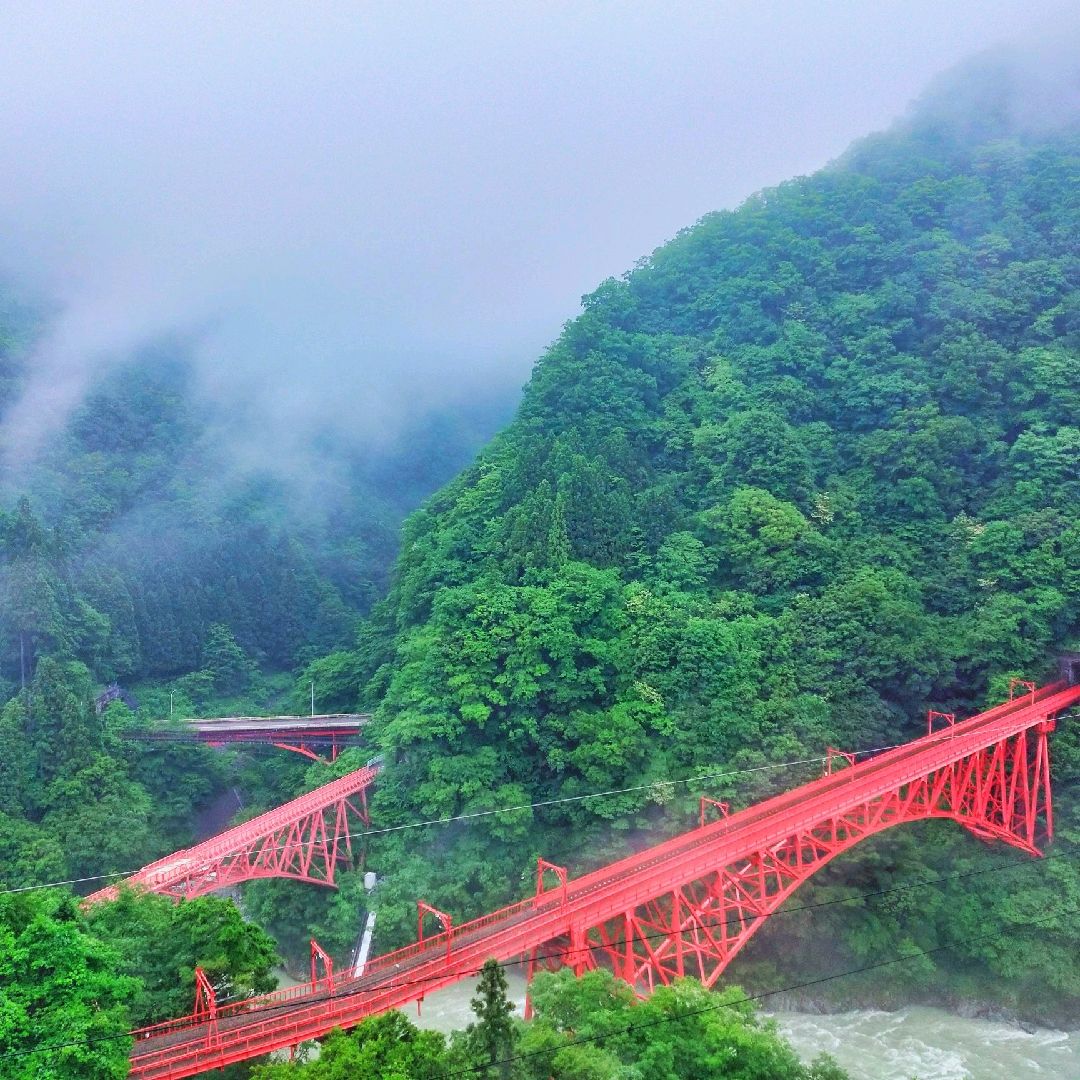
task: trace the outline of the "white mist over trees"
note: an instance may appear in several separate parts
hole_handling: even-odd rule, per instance
[[[4,461],[9,467],[30,461],[107,366],[166,333],[187,335],[199,360],[201,394],[230,405],[229,435],[238,471],[268,466],[295,478],[319,466],[313,443],[327,428],[365,445],[392,437],[411,410],[492,388],[512,393],[582,294],[707,211],[737,203],[752,190],[821,165],[861,132],[883,127],[936,71],[1001,38],[1064,17],[1062,4],[993,0],[943,5],[920,1],[882,4],[679,4],[498,6],[475,4],[260,5],[259,15],[226,6],[129,3],[8,8],[0,16],[0,267],[55,305],[55,316],[32,345],[31,379],[4,419]]]

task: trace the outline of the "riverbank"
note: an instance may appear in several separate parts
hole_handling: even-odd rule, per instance
[[[1013,1022],[1007,1019],[966,1016],[937,1006],[911,1005],[892,1010],[874,1009],[828,1010],[795,1008],[791,997],[766,1014],[807,1064],[822,1051],[832,1054],[853,1080],[985,1080],[997,1080],[1004,1075],[1014,1080],[1074,1080],[1080,1073],[1080,1031],[1069,1032]],[[414,1004],[403,1011],[417,1026],[446,1033],[464,1028],[475,1019],[470,1007],[476,980],[469,980],[428,995],[418,1008]],[[526,982],[519,968],[507,968],[509,997],[520,1016],[524,1006]],[[280,970],[281,986],[294,982]]]
[[[1080,1019],[1072,1001],[1056,1007],[1045,997],[1026,1002],[989,998],[982,993],[983,988],[973,981],[969,986],[960,985],[938,992],[914,994],[909,987],[893,984],[855,989],[851,991],[808,995],[795,990],[769,994],[764,1003],[769,1011],[782,1014],[791,1012],[817,1016],[862,1012],[894,1013],[913,1008],[934,1010],[965,1020],[985,1021],[1013,1026],[1023,1030],[1041,1029],[1080,1033]],[[752,995],[758,988],[749,980],[743,985]]]
[[[1040,1027],[1022,1027],[1014,1023],[961,1016],[943,1009],[927,1006],[911,1006],[892,1011],[870,1009],[823,1013],[788,1011],[767,1013],[806,1063],[822,1052],[831,1053],[854,1080],[979,1080],[998,1080],[1005,1075],[1013,1080],[1074,1080],[1080,1073],[1080,1032],[1066,1032]],[[463,1028],[475,1019],[468,1004],[475,988],[472,980],[428,995],[417,1012],[415,1005],[404,1011],[417,1026],[445,1032]],[[520,1012],[524,1006],[525,980],[520,972],[508,969],[509,996]]]

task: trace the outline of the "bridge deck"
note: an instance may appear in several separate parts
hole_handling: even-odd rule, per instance
[[[244,716],[212,718],[186,718],[180,722],[190,729],[204,734],[229,733],[243,731],[304,731],[316,730],[358,732],[371,718],[370,714],[355,714],[335,713],[331,714],[299,715],[283,715],[263,717]]]
[[[158,892],[167,892],[172,885],[192,879],[234,853],[244,851],[255,839],[271,836],[308,815],[365,791],[375,779],[380,767],[375,764],[357,770],[187,849],[183,849],[145,866],[121,884]],[[116,898],[120,885],[110,885],[85,897],[82,904],[87,905]]]
[[[314,734],[339,735],[357,734],[371,721],[371,714],[335,714],[218,717],[214,718],[186,718],[167,726],[128,729],[126,734],[132,738],[154,741],[164,741],[194,737],[207,742],[220,738],[224,741],[241,736],[310,736]]]
[[[737,862],[829,817],[874,799],[1028,729],[1080,700],[1080,687],[1058,683],[814,781],[567,882],[565,893],[557,888],[370,961],[362,977],[339,981],[332,992],[303,985],[221,1008],[214,1024],[195,1024],[190,1017],[141,1031],[132,1053],[132,1077],[179,1078],[324,1035],[335,1026],[348,1027],[369,1015],[404,1005],[475,972],[489,957],[508,962],[565,934],[570,924],[596,924],[625,912],[715,868]]]

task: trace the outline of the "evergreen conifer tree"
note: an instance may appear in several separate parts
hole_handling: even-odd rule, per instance
[[[482,968],[475,995],[471,1000],[471,1007],[477,1018],[477,1022],[468,1026],[467,1033],[468,1045],[475,1055],[477,1062],[487,1066],[487,1072],[481,1075],[497,1076],[505,1080],[511,1075],[511,1056],[518,1037],[510,1018],[514,1007],[507,997],[508,984],[502,967],[495,959],[488,959]]]

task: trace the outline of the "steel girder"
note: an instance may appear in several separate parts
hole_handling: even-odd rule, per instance
[[[338,862],[351,858],[353,823],[368,824],[367,791],[379,771],[375,764],[349,774],[191,848],[181,850],[143,868],[120,884],[178,898],[190,898],[256,878],[289,878],[332,887]],[[84,898],[84,906],[117,897],[120,885],[111,885]]]
[[[357,732],[329,730],[300,730],[284,731],[279,729],[205,732],[194,730],[186,732],[148,731],[129,732],[126,737],[137,741],[155,744],[200,744],[218,749],[234,745],[267,745],[297,753],[316,761],[334,761],[343,748],[359,745]],[[331,753],[328,760],[324,755],[327,747]]]
[[[569,965],[579,972],[604,964],[642,993],[685,972],[711,984],[769,916],[814,872],[862,839],[906,821],[952,819],[985,840],[1000,840],[1033,854],[1053,829],[1047,738],[1055,715],[1080,700],[1080,687],[1056,683],[888,751],[836,769],[821,778],[574,879],[542,859],[537,868],[537,896],[457,926],[443,915],[443,930],[412,945],[370,960],[362,977],[338,981],[332,991],[294,988],[218,1008],[213,1025],[197,1014],[141,1031],[132,1053],[131,1077],[175,1080],[300,1043],[409,1002],[475,973],[487,958],[548,966]],[[545,876],[554,873],[557,884],[545,889]],[[419,918],[432,910],[421,904]]]
[[[954,820],[984,840],[999,840],[1038,856],[1037,844],[1051,837],[1053,826],[1047,736],[1053,721],[983,750],[882,795],[797,830],[779,842],[741,855],[739,859],[627,909],[622,915],[593,925],[573,924],[568,935],[569,949],[564,961],[579,972],[600,962],[641,992],[690,974],[711,987],[747,942],[803,882],[836,857],[869,836],[899,824],[933,818]],[[558,954],[558,950],[544,945],[539,952]]]

